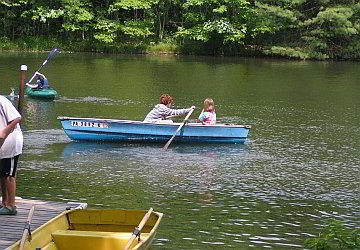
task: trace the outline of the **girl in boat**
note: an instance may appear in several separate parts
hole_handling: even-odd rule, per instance
[[[160,97],[160,104],[157,104],[147,115],[144,121],[145,122],[153,123],[157,122],[161,122],[162,120],[166,120],[168,116],[180,116],[185,115],[191,111],[193,109],[195,109],[195,106],[185,109],[172,109],[170,108],[172,103],[172,98],[170,95],[166,94],[162,94]],[[172,120],[167,120],[170,121]]]
[[[206,98],[204,101],[204,108],[201,113],[198,119],[205,125],[215,125],[216,123],[216,117],[215,106],[214,101],[210,98]]]
[[[35,75],[38,76],[36,83],[36,84],[31,85],[29,81],[29,83],[26,83],[26,87],[27,86],[34,89],[42,89],[49,88],[49,83],[46,77],[42,74],[38,72],[35,72]]]

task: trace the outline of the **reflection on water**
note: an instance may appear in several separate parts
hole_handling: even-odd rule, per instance
[[[360,153],[360,136],[359,90],[360,65],[356,63],[305,62],[235,58],[177,57],[129,57],[105,55],[60,54],[44,74],[52,75],[53,86],[61,95],[51,103],[25,97],[24,150],[19,163],[17,194],[23,197],[59,201],[83,201],[94,207],[145,209],[151,207],[165,214],[157,234],[153,249],[248,249],[269,248],[276,249],[303,248],[304,239],[319,234],[327,219],[339,219],[350,228],[359,227],[360,223]],[[158,102],[159,95],[165,92],[173,94],[176,107],[198,106],[191,118],[193,122],[201,111],[204,98],[210,96],[215,100],[218,119],[223,123],[252,124],[252,138],[244,145],[201,145],[171,144],[168,150],[162,150],[162,144],[119,143],[87,143],[71,141],[61,128],[56,116],[96,117],[120,119],[143,120],[148,111]],[[10,66],[5,83],[18,81],[18,66],[14,72]],[[0,84],[0,92],[8,94],[10,86]],[[38,64],[38,60],[29,56],[29,66]],[[6,56],[1,56],[0,64],[7,65]]]
[[[24,114],[26,118],[27,125],[27,129],[51,128],[52,126],[52,121],[48,119],[54,113],[55,109],[55,104],[53,100],[43,100],[39,99],[27,98],[24,106]]]

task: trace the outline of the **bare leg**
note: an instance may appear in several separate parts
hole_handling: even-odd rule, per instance
[[[6,207],[4,206],[6,206],[8,201],[7,194],[7,190],[5,182],[6,182],[5,178],[0,178],[1,189],[2,195],[2,206]]]
[[[7,190],[7,199],[8,197],[7,203],[8,207],[14,208],[15,206],[15,201],[16,185],[16,181],[14,177],[8,177],[6,178]]]

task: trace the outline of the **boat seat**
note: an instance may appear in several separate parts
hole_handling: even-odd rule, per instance
[[[56,245],[59,250],[65,250],[85,249],[89,250],[96,249],[100,249],[104,250],[109,249],[123,249],[126,245],[132,234],[131,232],[110,232],[88,231],[66,230],[57,230],[52,233],[52,238]],[[146,238],[148,234],[146,233],[142,233],[140,238]],[[133,245],[137,245],[137,241],[133,241]]]

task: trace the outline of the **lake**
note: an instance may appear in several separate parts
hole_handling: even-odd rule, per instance
[[[48,102],[25,98],[23,127],[24,137],[24,149],[19,161],[17,181],[17,197],[66,202],[71,201],[87,202],[90,208],[154,209],[165,214],[153,244],[153,249],[257,249],[270,248],[275,249],[304,248],[304,240],[318,235],[328,220],[341,220],[349,230],[360,227],[360,62],[322,62],[243,58],[163,56],[136,56],[93,54],[60,53],[41,70],[59,94],[57,100]],[[56,117],[65,116],[143,120],[152,107],[157,104],[162,93],[172,94],[176,108],[197,106],[189,121],[194,122],[202,110],[204,98],[214,98],[219,123],[247,124],[252,126],[252,135],[245,144],[226,145],[222,144],[171,144],[167,151],[161,151],[163,144],[119,143],[90,143],[71,141],[63,131]],[[36,71],[47,57],[47,53],[2,53],[0,54],[1,94],[9,95],[11,87],[19,88],[21,64],[29,65],[28,79]]]

